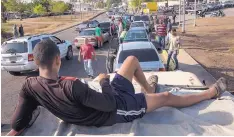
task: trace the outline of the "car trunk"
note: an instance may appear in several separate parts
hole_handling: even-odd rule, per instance
[[[24,65],[27,61],[28,63],[29,56],[32,62],[33,60],[33,56],[32,54],[28,54],[28,46],[26,42],[16,42],[14,43],[9,43],[2,45],[2,50],[1,48],[2,52],[1,50],[2,57],[1,62],[2,60],[2,66],[11,66]]]

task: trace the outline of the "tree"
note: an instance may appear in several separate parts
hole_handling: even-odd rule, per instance
[[[50,12],[52,3],[52,0],[32,0],[33,6],[34,7],[40,4],[46,9],[46,12]]]
[[[6,11],[9,11],[16,12],[20,13],[20,16],[22,20],[22,14],[25,10],[26,11],[27,8],[25,3],[24,3],[20,0],[5,0],[7,1],[3,1],[4,7],[5,5]]]
[[[46,9],[40,4],[36,6],[33,8],[33,11],[35,14],[42,15],[46,13]]]
[[[68,10],[69,6],[68,8],[68,5],[61,1],[57,1],[59,2],[53,2],[52,5],[51,11],[55,13],[63,13]]]
[[[6,22],[5,14],[6,8],[4,5],[4,1],[5,0],[1,1],[1,19],[3,23],[7,23]]]

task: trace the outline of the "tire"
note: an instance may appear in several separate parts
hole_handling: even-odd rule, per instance
[[[10,74],[14,76],[18,76],[22,73],[18,72],[9,71]]]
[[[68,49],[66,57],[67,60],[72,60],[73,58],[73,51],[72,46],[69,46]]]

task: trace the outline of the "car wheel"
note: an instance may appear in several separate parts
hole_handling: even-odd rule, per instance
[[[67,60],[69,60],[73,59],[73,53],[72,46],[69,46],[68,49],[66,57]]]
[[[10,74],[16,76],[18,76],[22,73],[18,72],[9,71]]]

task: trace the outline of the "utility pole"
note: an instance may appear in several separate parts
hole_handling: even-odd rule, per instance
[[[196,13],[197,7],[196,9],[197,5],[196,7],[197,3],[196,1],[198,0],[195,0],[194,5],[194,27],[196,27]]]
[[[182,33],[185,33],[185,0],[183,0],[183,20],[182,29]]]
[[[179,28],[181,25],[181,0],[179,0]]]

